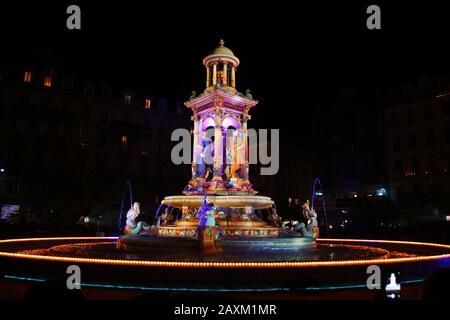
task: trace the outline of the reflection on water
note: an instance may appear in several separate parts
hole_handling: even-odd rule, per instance
[[[241,252],[243,251],[224,252],[213,255],[204,255],[200,252],[181,250],[152,250],[136,252],[126,252],[117,250],[114,243],[108,242],[100,242],[96,243],[79,243],[58,245],[48,248],[28,250],[20,251],[23,253],[46,255],[91,258],[115,259],[138,260],[156,260],[190,262],[260,262],[297,261],[301,262],[310,261],[331,261],[354,260],[354,259],[363,260],[379,259],[411,256],[415,255],[398,252],[389,251],[385,249],[369,246],[338,244],[319,244],[314,248],[305,248],[293,251]]]

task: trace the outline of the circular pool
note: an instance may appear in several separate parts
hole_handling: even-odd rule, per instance
[[[116,249],[117,237],[77,237],[75,238],[40,238],[0,240],[0,262],[3,266],[1,272],[3,277],[17,279],[42,281],[53,280],[65,280],[67,276],[66,270],[69,265],[78,265],[82,271],[82,285],[117,288],[133,288],[145,290],[254,290],[294,290],[340,288],[351,286],[365,286],[368,266],[377,264],[385,275],[395,272],[400,273],[403,283],[420,282],[431,270],[450,266],[450,245],[413,242],[345,239],[318,239],[315,247],[295,250],[269,250],[249,252],[228,250],[212,255],[207,255],[191,250],[149,248],[148,252],[122,251]]]

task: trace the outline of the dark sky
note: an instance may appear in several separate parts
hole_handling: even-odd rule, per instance
[[[261,126],[271,127],[294,126],[300,117],[303,122],[309,118],[311,109],[332,97],[342,88],[355,87],[370,99],[377,90],[415,81],[420,74],[448,75],[450,69],[448,44],[450,24],[444,2],[417,1],[364,2],[335,1],[328,3],[315,1],[310,4],[303,2],[256,2],[244,6],[241,2],[216,1],[199,4],[165,1],[163,6],[153,1],[136,1],[80,2],[48,1],[30,2],[16,1],[12,4],[1,3],[0,28],[2,55],[17,58],[32,53],[42,52],[48,49],[64,61],[66,67],[82,73],[86,78],[103,79],[148,92],[184,100],[192,89],[203,90],[205,72],[201,62],[203,57],[216,46],[220,38],[242,60],[237,75],[237,84],[240,91],[250,88],[260,104],[254,112]],[[82,31],[68,31],[65,26],[66,7],[70,4],[79,4],[82,11]],[[382,11],[382,30],[371,31],[366,28],[366,7],[371,4],[379,4]]]

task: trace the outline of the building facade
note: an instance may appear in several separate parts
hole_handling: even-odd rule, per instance
[[[404,88],[388,91],[381,102],[384,112],[385,133],[389,180],[392,200],[401,202],[420,201],[445,201],[450,193],[450,181],[448,172],[450,168],[450,93],[448,93],[448,81],[444,78],[433,79],[425,76],[418,79],[417,85],[404,86]]]
[[[99,210],[110,210],[109,204],[120,202],[124,181],[131,180],[136,199],[144,203],[149,209],[160,202],[162,195],[184,188],[181,181],[187,170],[172,164],[170,157],[171,144],[170,135],[175,128],[189,128],[189,118],[181,103],[127,89],[115,88],[104,84],[77,78],[45,63],[10,65],[0,68],[0,166],[0,194],[3,203],[22,203],[39,206],[45,206],[81,212],[106,203],[106,207]]]
[[[372,200],[384,198],[387,181],[382,124],[382,113],[380,108],[375,105],[375,94],[369,93],[363,94],[352,88],[342,90],[328,102],[329,106],[322,106],[315,115],[314,135],[315,147],[318,157],[319,172],[328,196],[327,202],[331,209],[350,206],[353,201],[361,199]]]

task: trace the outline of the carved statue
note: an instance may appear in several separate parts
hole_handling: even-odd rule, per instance
[[[314,209],[309,207],[309,203],[307,202],[308,203],[304,203],[302,207],[303,208],[302,212],[304,217],[308,220],[307,225],[307,229],[310,231],[313,227],[317,227],[318,225],[317,218],[317,214]]]
[[[203,203],[201,207],[199,209],[196,216],[197,217],[199,221],[198,225],[200,228],[204,228],[206,225],[208,217],[208,211],[212,209],[213,208],[211,203],[208,203],[207,200],[206,196],[203,196]]]
[[[244,208],[244,212],[241,216],[241,220],[244,221],[252,221],[253,211],[251,207],[246,207]]]
[[[218,215],[217,215],[220,220],[225,220],[226,218],[226,216],[224,212],[222,211],[218,212]]]
[[[136,202],[135,202],[132,207],[127,213],[126,225],[125,230],[125,234],[130,234],[132,235],[139,234],[143,229],[146,230],[150,227],[148,226],[147,226],[145,222],[141,221],[137,223],[136,224],[136,219],[140,214],[141,213],[140,208],[140,203]]]
[[[167,207],[164,212],[161,218],[162,221],[162,225],[169,225],[171,224],[173,220],[173,216],[170,211],[169,208],[170,207]]]
[[[214,154],[214,144],[210,138],[207,138],[202,142],[203,146],[203,151],[201,156],[202,158],[202,165],[204,168],[204,172],[202,172],[202,177],[204,177],[206,181],[209,178],[210,174],[213,174]]]
[[[208,227],[215,227],[215,209],[213,208],[206,212],[207,216],[206,225]]]
[[[182,220],[188,221],[192,219],[192,213],[189,207],[185,206],[183,206],[182,209]]]
[[[253,97],[251,93],[251,90],[250,89],[246,89],[245,93],[245,97],[248,99],[251,99],[252,101]]]
[[[271,225],[275,227],[281,227],[282,223],[282,219],[281,218],[277,213],[277,212],[276,208],[272,208],[271,212],[268,217],[268,219]]]
[[[309,201],[308,201],[302,205],[302,212],[303,216],[307,219],[307,222],[306,227],[304,223],[300,223],[293,229],[298,232],[299,232],[305,237],[310,237],[314,238],[314,239],[318,237],[318,227],[317,214],[314,209],[309,207]]]
[[[233,153],[234,151],[232,147],[232,143],[228,140],[230,140],[234,138],[231,136],[227,136],[227,141],[225,149],[226,150],[225,154],[226,154],[225,158],[224,169],[225,174],[228,180],[232,177],[232,173],[231,169],[233,162]]]

